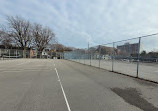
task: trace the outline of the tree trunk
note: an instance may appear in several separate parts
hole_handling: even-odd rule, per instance
[[[23,54],[23,58],[26,58],[26,47],[24,47]]]

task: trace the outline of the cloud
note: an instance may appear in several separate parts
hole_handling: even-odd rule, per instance
[[[87,47],[88,40],[90,43],[90,45],[94,45],[103,44],[124,39],[126,39],[143,35],[158,32],[158,17],[157,13],[158,9],[158,1],[156,0],[148,1],[150,0],[113,0],[115,1],[109,0],[83,0],[85,1],[77,0],[44,0],[46,1],[40,0],[0,0],[0,23],[5,23],[5,15],[20,15],[33,22],[35,22],[51,27],[54,31],[60,43],[70,46],[78,47],[83,48]]]

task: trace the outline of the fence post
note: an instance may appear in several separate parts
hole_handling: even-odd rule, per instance
[[[17,49],[16,51],[16,59],[17,57]]]
[[[24,57],[24,49],[23,51],[23,59]]]
[[[86,50],[85,48],[84,54],[83,58],[84,56],[84,63],[85,65],[86,54]]]
[[[2,49],[0,49],[0,59],[2,59]]]
[[[139,67],[140,57],[140,47],[141,37],[139,37],[138,50],[137,63],[137,73],[136,77],[138,78],[139,71]]]
[[[91,67],[91,62],[92,56],[92,52],[90,52],[90,65]]]
[[[91,57],[89,47],[89,41],[88,43],[88,58],[90,61],[90,66],[91,64]]]
[[[0,50],[0,60],[2,56],[1,53],[1,48]]]
[[[3,53],[6,52],[6,48],[5,50],[4,48]],[[4,53],[2,56],[2,57],[4,61]]]
[[[114,45],[114,41],[113,43],[113,47],[112,60],[112,71],[114,71],[114,52],[115,54]]]
[[[10,49],[8,49],[9,51],[9,60],[10,58]]]
[[[50,59],[52,59],[52,52],[51,50],[51,55]]]
[[[42,52],[40,52],[40,59],[42,59]]]
[[[99,67],[100,69],[100,65],[101,55],[101,46],[99,44]]]
[[[36,49],[36,60],[38,57],[37,58],[38,55],[38,51]]]
[[[78,55],[79,62],[80,64],[80,60],[81,54],[79,50],[78,49],[79,54],[78,52],[79,57]]]

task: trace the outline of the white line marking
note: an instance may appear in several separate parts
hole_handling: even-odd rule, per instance
[[[68,111],[71,111],[67,98],[64,90],[59,76],[57,69],[55,67],[55,69],[58,79],[59,82],[62,90],[65,101],[68,109]]]
[[[30,61],[26,62],[24,62],[16,65],[21,65],[26,63],[30,63]]]

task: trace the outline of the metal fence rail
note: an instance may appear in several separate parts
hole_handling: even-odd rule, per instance
[[[88,49],[77,49],[70,52],[65,52],[64,54],[64,58],[73,61],[97,67],[105,69],[112,71],[121,73],[136,77],[142,78],[158,82],[158,34],[152,34],[150,35],[144,36],[130,39],[126,40],[119,41],[101,45],[96,46],[87,48]]]

